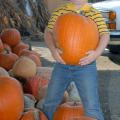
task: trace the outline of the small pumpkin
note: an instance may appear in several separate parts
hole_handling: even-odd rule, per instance
[[[53,32],[54,31],[55,42],[56,46],[62,50],[61,56],[66,63],[67,64],[74,65],[78,64],[80,59],[86,56],[86,52],[88,52],[90,50],[95,50],[99,42],[99,34],[98,29],[96,23],[92,20],[79,14],[71,12],[64,14],[58,17],[54,26]]]
[[[9,29],[5,29],[1,34],[1,38],[3,42],[11,46],[15,46],[16,45],[20,42],[21,38],[20,32],[16,29],[14,28],[7,28]]]
[[[0,77],[3,76],[9,76],[8,72],[4,69],[5,68],[0,67]]]
[[[39,57],[34,54],[29,54],[31,55],[26,56],[33,60],[36,64],[36,66],[42,66],[40,59],[41,58],[37,58]]]
[[[80,117],[84,115],[84,110],[83,105],[80,104],[82,103],[76,102],[67,102],[63,104],[58,107],[54,115],[54,119],[52,120],[68,120],[76,117]]]
[[[48,84],[48,80],[42,78],[41,76],[36,75],[34,76],[27,79],[26,78],[26,82],[23,87],[24,88],[24,92],[28,93],[33,94],[36,99],[39,100],[40,100],[45,97],[47,90],[46,92]]]
[[[10,70],[13,66],[13,65],[18,58],[19,57],[15,54],[9,51],[6,50],[2,53],[0,53],[0,66],[6,69],[6,70]]]
[[[0,52],[2,52],[4,48],[3,45],[2,41],[1,40],[0,38]]]
[[[31,54],[33,54],[37,56],[39,58],[40,58],[40,54],[34,51],[26,50],[28,49],[24,49],[20,51],[19,55],[22,56],[27,56]]]
[[[24,98],[22,88],[20,83],[15,79],[11,77],[5,77],[7,76],[3,77],[1,75],[0,80],[0,103],[3,103],[1,104],[0,105],[0,120],[19,120],[21,116],[24,109]]]
[[[41,111],[37,109],[28,109],[25,113],[24,111],[22,118],[19,120],[48,120],[44,113]]]
[[[30,58],[23,56],[21,57],[17,60],[13,66],[12,70],[13,74],[17,77],[27,78],[35,76],[37,68],[36,69],[36,64],[34,63],[35,62],[30,59]]]
[[[29,49],[29,45],[22,42],[19,43],[15,46],[12,48],[12,52],[18,55],[19,56],[20,56],[20,52],[24,49]]]

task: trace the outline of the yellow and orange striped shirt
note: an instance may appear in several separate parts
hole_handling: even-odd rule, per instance
[[[84,6],[79,9],[76,8],[75,4],[74,4],[70,2],[71,3],[68,3],[56,9],[52,14],[50,19],[48,23],[48,27],[51,31],[52,30],[56,21],[58,17],[59,16],[66,13],[70,12],[81,13],[86,17],[88,17],[94,21],[97,25],[100,35],[107,33],[109,33],[109,31],[106,24],[104,19],[100,12],[94,8],[90,5],[89,4],[85,4]]]

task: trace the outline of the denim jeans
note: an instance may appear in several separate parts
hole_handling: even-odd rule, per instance
[[[104,120],[100,106],[98,90],[98,82],[97,75],[96,62],[94,62],[90,64],[85,66],[66,65],[58,63],[55,64],[51,79],[49,83],[47,93],[43,106],[43,110],[47,116],[48,118],[48,120],[53,120],[53,115],[56,109],[61,102],[62,99],[65,91],[71,82],[74,81],[78,90],[80,96],[84,107],[86,116],[92,117],[97,119],[98,120]]]

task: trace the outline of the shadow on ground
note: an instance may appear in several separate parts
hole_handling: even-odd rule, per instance
[[[46,59],[42,57],[41,58],[42,66],[47,67],[53,67],[55,63],[56,62],[52,62],[47,59]]]
[[[120,65],[120,54],[111,54],[108,56],[110,60],[119,65]]]
[[[102,56],[106,56],[113,62],[118,65],[120,65],[120,54],[113,54],[109,52],[106,52],[102,54]]]

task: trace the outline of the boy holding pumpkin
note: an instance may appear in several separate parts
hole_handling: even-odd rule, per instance
[[[100,12],[98,11],[90,5],[84,0],[67,0],[70,2],[65,5],[61,7],[56,9],[53,13],[47,27],[45,31],[45,41],[49,48],[51,52],[53,57],[56,61],[56,62],[52,75],[48,88],[48,90],[43,107],[44,112],[45,112],[48,117],[49,120],[53,120],[53,115],[56,109],[60,103],[64,93],[71,81],[74,81],[75,83],[81,98],[82,102],[84,106],[86,116],[93,118],[93,120],[104,120],[100,106],[98,91],[98,81],[97,77],[96,60],[102,53],[107,45],[109,41],[109,32],[106,25],[104,20]],[[86,56],[86,57],[81,58],[78,65],[67,65],[60,55],[61,53],[62,55],[62,51],[56,47],[54,34],[53,31],[54,25],[58,17],[59,16],[68,12],[81,13],[86,17],[87,17],[93,20],[96,24],[98,28],[99,34],[99,42],[96,49],[94,50],[87,51]]]

